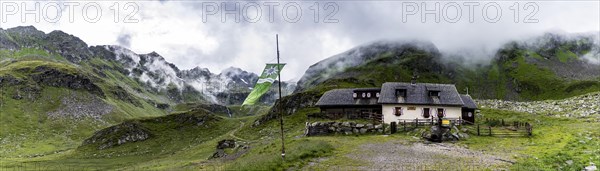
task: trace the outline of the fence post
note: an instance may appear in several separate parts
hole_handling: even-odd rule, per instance
[[[404,120],[403,123],[403,128],[405,132],[406,130],[406,120]]]
[[[390,129],[391,127],[390,133],[392,134],[396,133],[397,129],[397,127],[396,122],[391,122]]]
[[[530,137],[532,134],[532,127],[527,121],[526,126],[527,132]]]
[[[505,119],[501,119],[501,123],[503,127],[505,125],[504,120]]]
[[[418,126],[418,119],[415,119],[415,130]]]
[[[489,132],[489,136],[492,136],[492,133],[491,126],[488,127]]]
[[[480,136],[480,127],[478,123],[477,126],[477,135]]]

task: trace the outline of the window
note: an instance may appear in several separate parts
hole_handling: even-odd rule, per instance
[[[439,98],[439,91],[429,91],[429,96],[438,96]]]
[[[423,117],[425,118],[429,118],[430,116],[430,108],[423,108]]]
[[[406,97],[406,90],[404,89],[397,89],[396,92],[396,96],[398,97],[403,96],[401,97]]]
[[[367,93],[367,97],[370,98],[371,97],[371,93]]]
[[[357,98],[357,93],[353,93],[353,98]]]
[[[366,97],[366,93],[363,92],[362,94],[362,98],[365,98]]]
[[[395,114],[397,116],[401,116],[402,114],[402,107],[395,107],[394,115]]]
[[[437,110],[437,114],[438,118],[442,118],[445,117],[445,110],[442,108],[438,108]]]
[[[379,99],[380,94],[378,91],[376,94],[377,99],[378,97]]]

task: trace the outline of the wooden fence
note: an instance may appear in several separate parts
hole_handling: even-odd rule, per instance
[[[532,136],[533,127],[530,123],[526,122],[512,121],[514,122],[507,122],[503,119],[498,120],[496,119],[486,119],[485,122],[488,125],[482,125],[478,124],[476,128],[477,134],[479,136],[496,136],[509,137],[528,136]]]
[[[399,119],[398,124],[398,129],[402,131],[410,131],[422,126],[429,126],[437,124],[438,120],[439,119],[421,119],[415,118],[417,119]],[[450,125],[456,125],[469,124],[473,125],[473,123],[467,121],[462,119],[463,118],[445,118],[443,119],[448,120],[450,121]]]
[[[452,125],[474,125],[472,126],[461,127],[466,128],[472,132],[479,136],[489,136],[510,137],[531,136],[532,134],[533,127],[530,123],[526,122],[521,122],[517,121],[509,122],[503,119],[495,120],[491,119],[487,119],[481,124],[474,124],[460,118],[445,118],[450,121]],[[399,120],[398,124],[392,123],[391,128],[392,133],[395,133],[397,131],[411,131],[420,127],[425,126],[429,126],[437,124],[437,120],[427,119],[413,119],[411,120]]]

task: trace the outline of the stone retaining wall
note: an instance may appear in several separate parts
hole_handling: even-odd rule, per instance
[[[347,122],[340,122],[330,121],[328,122],[315,122],[311,123],[307,122],[306,125],[305,135],[309,136],[320,135],[340,134],[347,135],[358,134],[362,134],[383,133],[383,124],[364,124],[352,122],[353,121]]]

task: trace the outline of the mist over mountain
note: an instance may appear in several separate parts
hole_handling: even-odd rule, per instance
[[[419,82],[442,83],[449,83],[456,84],[460,91],[466,94],[466,88],[476,98],[485,98],[516,100],[533,100],[566,97],[583,92],[598,91],[600,86],[600,72],[598,64],[600,60],[598,39],[595,34],[569,34],[547,33],[537,37],[523,41],[514,41],[506,43],[492,55],[491,59],[479,60],[487,57],[473,56],[469,53],[457,54],[445,54],[439,51],[433,43],[421,41],[379,41],[363,45],[323,60],[309,67],[299,82],[295,92],[299,92],[317,89],[354,86],[363,87],[379,87],[382,83],[393,81],[409,82],[415,73]]]
[[[0,29],[0,50],[17,51],[24,49],[32,49],[41,50],[53,54],[58,54],[63,57],[69,62],[78,65],[82,63],[88,63],[93,58],[98,58],[102,60],[115,61],[121,65],[110,68],[95,67],[94,71],[98,73],[105,69],[113,69],[141,83],[149,90],[156,92],[166,90],[169,100],[179,103],[186,101],[193,101],[202,100],[214,103],[231,104],[240,104],[246,96],[251,90],[258,77],[256,74],[232,67],[224,70],[218,74],[213,73],[205,68],[198,67],[188,70],[181,70],[173,64],[167,61],[160,54],[153,52],[146,54],[138,54],[126,48],[114,45],[89,46],[84,42],[75,36],[59,31],[54,31],[47,34],[31,26],[25,27],[18,27],[5,30]],[[264,102],[272,103],[274,99],[263,98]],[[194,94],[199,97],[184,97],[184,94]],[[229,93],[236,94],[235,99],[230,99]],[[286,87],[293,84],[285,83]]]

